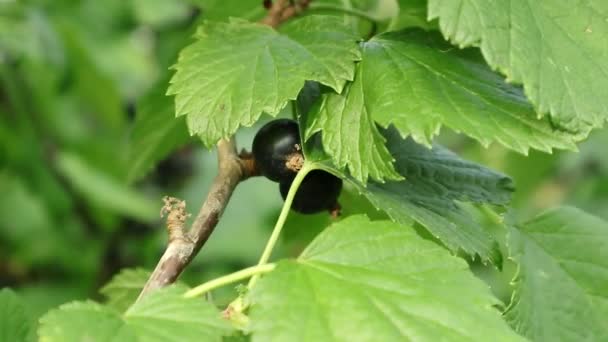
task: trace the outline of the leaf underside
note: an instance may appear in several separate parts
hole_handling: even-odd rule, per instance
[[[384,132],[387,139],[387,145],[396,161],[395,166],[399,173],[406,178],[402,181],[380,183],[371,181],[366,188],[355,182],[361,192],[378,208],[386,212],[394,221],[406,224],[412,219],[417,221],[453,251],[462,251],[473,256],[477,254],[484,260],[500,265],[501,257],[493,237],[457,202],[467,202],[483,204],[506,205],[510,200],[514,187],[511,179],[504,175],[463,159],[440,146],[434,146],[431,150],[408,139],[402,139],[396,130],[390,129]]]
[[[601,341],[608,340],[608,326],[605,321],[608,316],[608,223],[574,208],[565,207],[551,210],[516,228],[511,228],[508,243],[510,256],[518,265],[518,271],[514,280],[515,288],[511,304],[506,313],[506,318],[517,331],[535,341]]]
[[[392,127],[381,131],[389,151],[395,160],[394,167],[405,180],[384,182],[370,181],[365,185],[334,166],[322,161],[317,161],[325,168],[347,180],[378,209],[386,212],[393,221],[407,225],[415,220],[441,241],[453,252],[463,252],[473,257],[478,254],[484,262],[488,261],[501,266],[502,257],[494,238],[471,214],[460,202],[503,206],[509,204],[514,187],[513,181],[505,175],[460,158],[453,153],[438,145],[428,148],[415,142],[410,138],[403,139],[398,131]],[[306,158],[315,157],[320,146],[315,146],[311,149],[305,150]]]

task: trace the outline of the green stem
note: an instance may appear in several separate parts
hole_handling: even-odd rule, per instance
[[[277,242],[287,217],[297,190],[307,174],[315,168],[314,164],[310,164],[305,161],[303,167],[297,174],[292,183],[279,216],[272,233],[259,260],[258,265],[262,265],[267,263]],[[257,280],[258,276],[254,275],[249,281],[248,288],[251,289]]]
[[[275,264],[262,264],[243,269],[238,271],[212,280],[195,287],[185,293],[183,297],[190,298],[199,296],[222,286],[236,282],[253,276],[270,272],[275,268]]]

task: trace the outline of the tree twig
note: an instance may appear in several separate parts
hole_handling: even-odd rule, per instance
[[[263,18],[260,22],[269,26],[276,28],[282,23],[297,15],[302,11],[306,9],[311,1],[312,0],[275,0],[269,10],[265,18]]]
[[[147,294],[166,285],[173,283],[195,256],[208,239],[218,222],[232,194],[238,183],[256,174],[255,167],[250,155],[245,155],[241,157],[237,154],[235,140],[231,139],[230,141],[223,140],[218,143],[218,174],[212,184],[206,199],[203,204],[189,231],[185,231],[184,223],[186,216],[184,203],[173,199],[165,199],[165,205],[163,211],[168,212],[167,227],[169,234],[169,242],[164,253],[141,293],[138,300]]]
[[[218,174],[212,184],[206,199],[202,205],[190,229],[186,232],[185,221],[187,215],[185,211],[185,203],[176,199],[166,198],[163,212],[168,213],[167,226],[169,237],[167,248],[137,299],[139,300],[151,292],[174,282],[193,259],[208,239],[218,222],[234,190],[239,183],[257,173],[251,154],[245,153],[237,154],[236,144],[234,138],[227,141],[223,140],[218,143]],[[270,7],[266,16],[261,22],[275,28],[287,20],[295,16],[308,6],[311,0],[275,0]]]

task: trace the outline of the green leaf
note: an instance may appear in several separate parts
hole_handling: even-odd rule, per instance
[[[365,186],[356,181],[352,182],[362,194],[366,196],[374,206],[386,212],[393,221],[407,225],[414,219],[438,238],[452,251],[462,251],[473,256],[477,254],[484,260],[500,265],[501,255],[493,238],[458,202],[486,203],[505,206],[509,201],[514,187],[511,179],[504,175],[463,159],[440,146],[434,146],[431,150],[416,143],[411,139],[402,139],[395,128],[384,131],[389,151],[396,160],[395,168],[406,180],[382,183],[371,181]],[[344,173],[342,177],[349,178]]]
[[[586,2],[553,0],[429,0],[429,18],[439,18],[441,29],[445,36],[461,46],[479,45],[490,66],[503,72],[510,81],[523,84],[526,94],[540,114],[550,113],[556,124],[575,132],[587,132],[589,128],[601,126],[608,116],[608,64],[606,60],[606,47],[608,43],[608,8],[604,0],[590,0]]]
[[[517,262],[519,268],[515,280],[515,291],[506,317],[517,331],[535,341],[601,341],[608,340],[608,327],[605,322],[608,315],[608,223],[575,208],[564,207],[549,211],[520,226],[519,229],[511,228],[508,244],[511,257]]]
[[[552,148],[576,149],[574,142],[582,138],[552,127],[548,119],[538,120],[533,109],[519,89],[505,83],[503,79],[487,67],[476,50],[471,49],[462,51],[456,50],[444,41],[439,34],[420,30],[384,33],[363,44],[363,58],[358,68],[353,87],[358,90],[336,94],[330,94],[322,106],[331,113],[340,112],[341,104],[346,103],[348,109],[355,105],[363,110],[348,110],[332,121],[325,120],[323,136],[341,135],[348,138],[354,134],[351,125],[339,125],[344,121],[349,122],[363,116],[367,122],[372,119],[385,127],[393,123],[403,135],[410,135],[418,142],[429,146],[442,125],[471,136],[486,146],[495,141],[518,152],[525,153],[531,148],[550,152]],[[325,147],[334,150],[351,144],[344,138]],[[333,153],[342,156],[342,151],[338,150]]]
[[[252,290],[249,296],[252,304],[250,312],[252,341],[435,341],[439,340],[462,341],[511,341],[520,339],[507,325],[493,305],[499,304],[484,284],[473,276],[463,260],[450,255],[445,249],[417,235],[414,229],[387,221],[370,222],[365,216],[351,216],[329,227],[314,240],[297,260],[279,262],[277,269],[263,277]]]
[[[318,132],[322,132],[322,145],[326,153],[331,156],[333,163],[342,169],[347,167],[350,174],[359,181],[366,183],[369,176],[378,181],[386,179],[398,180],[402,178],[394,169],[392,164],[394,160],[385,146],[385,140],[378,130],[375,123],[367,109],[366,102],[367,94],[363,92],[361,76],[353,82],[347,85],[342,94],[328,93],[323,95],[321,101],[316,104],[306,116],[306,124],[305,141]]]
[[[93,342],[110,341],[137,341],[137,338],[132,329],[128,329],[118,313],[101,305],[90,301],[85,302],[75,302],[63,305],[58,308],[50,311],[40,319],[40,326],[38,332],[40,342],[66,342],[89,341]]]
[[[183,297],[184,287],[173,286],[153,293],[134,305],[122,316],[117,311],[93,302],[73,302],[51,311],[41,318],[41,325],[39,331],[40,340],[45,342],[98,341],[213,341],[221,341],[221,336],[229,333],[231,329],[228,323],[220,318],[220,314],[217,309],[208,302],[198,299],[188,299]]]
[[[126,311],[135,301],[150,276],[150,272],[142,269],[125,269],[113,277],[110,282],[100,289],[100,293],[104,295],[107,299],[106,305],[115,309],[120,312]]]
[[[275,116],[291,100],[295,99],[306,80],[315,80],[340,92],[346,81],[353,79],[355,62],[359,57],[357,38],[340,18],[328,16],[307,16],[289,23],[283,27],[285,34],[281,34],[269,27],[240,20],[232,20],[228,23],[207,23],[199,29],[196,35],[197,41],[183,50],[180,54],[168,93],[176,95],[176,115],[186,115],[190,133],[200,135],[206,146],[211,146],[220,139],[232,135],[241,126],[250,126],[257,121],[263,112]]]
[[[0,341],[19,341],[21,342],[34,341],[33,327],[31,319],[26,310],[25,304],[23,302],[12,290],[6,288],[0,290],[0,317],[3,317],[0,320]]]
[[[151,294],[135,304],[125,313],[124,317],[127,324],[133,328],[142,341],[211,341],[220,340],[222,336],[231,332],[232,328],[228,322],[222,319],[220,313],[214,305],[199,298],[184,298],[183,294],[187,288],[183,286],[173,286],[165,290],[161,290]]]
[[[186,144],[190,139],[184,118],[175,118],[173,98],[164,95],[167,84],[167,78],[156,84],[149,93],[142,98],[137,107],[136,118],[130,139],[129,154],[129,169],[127,179],[130,183],[145,175],[155,164],[163,159],[176,149]]]
[[[156,218],[159,206],[143,195],[103,173],[93,168],[78,156],[67,152],[64,152],[57,155],[57,167],[61,174],[68,179],[74,188],[91,202],[99,206],[130,217],[145,221],[151,221]]]

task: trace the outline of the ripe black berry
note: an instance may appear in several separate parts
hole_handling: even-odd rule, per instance
[[[332,209],[336,206],[338,197],[342,188],[342,179],[322,170],[313,170],[305,177],[297,191],[292,203],[291,209],[302,214],[310,214]],[[280,182],[280,193],[284,200],[285,200],[292,182],[292,181]]]
[[[297,171],[292,168],[288,167],[288,161],[295,156],[301,158],[302,154],[300,146],[300,137],[298,124],[296,121],[288,119],[278,119],[268,123],[259,130],[256,135],[253,142],[252,151],[257,167],[261,174],[273,181],[278,182],[292,180]]]

